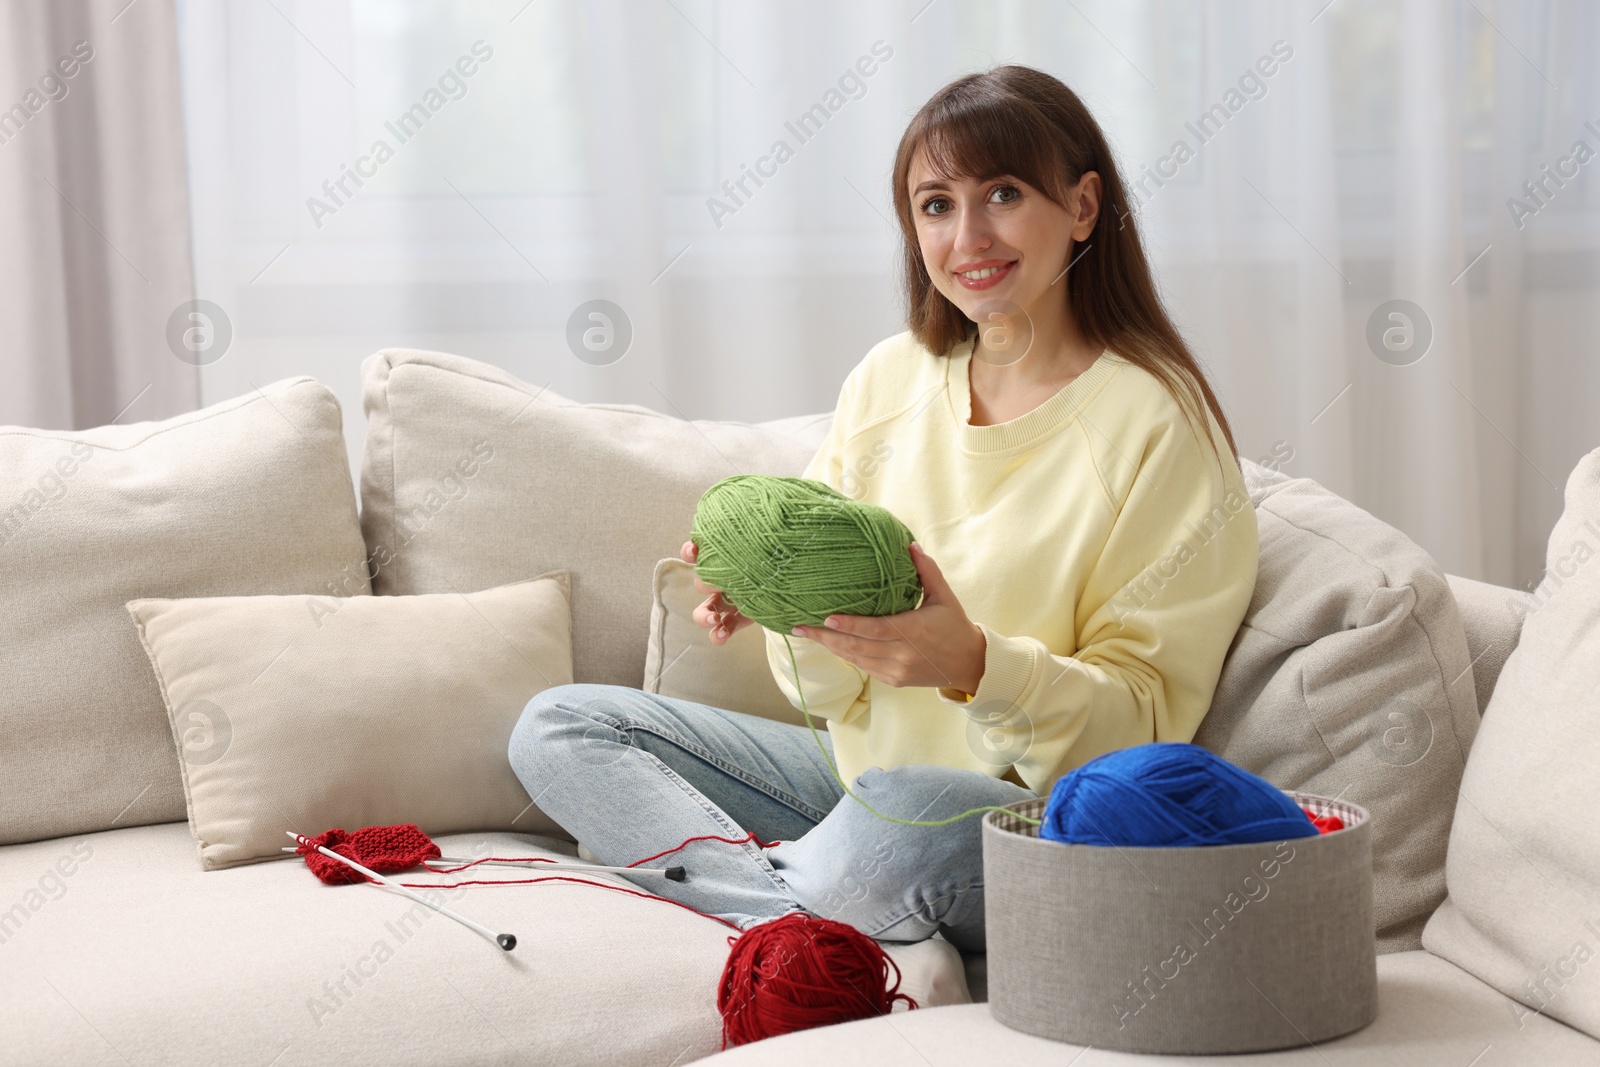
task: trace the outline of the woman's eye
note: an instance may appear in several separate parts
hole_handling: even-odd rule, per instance
[[[1007,204],[1016,202],[1021,197],[1021,190],[1013,185],[1000,185],[991,190],[990,201]],[[940,195],[930,198],[922,204],[921,209],[924,214],[935,217],[948,213],[950,209],[949,199]]]

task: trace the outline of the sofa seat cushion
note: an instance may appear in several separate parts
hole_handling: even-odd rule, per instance
[[[0,1061],[10,1064],[188,1063],[305,1065],[590,1064],[683,1064],[717,1052],[721,1038],[715,995],[732,930],[669,903],[566,882],[437,891],[440,904],[519,940],[510,954],[459,924],[390,889],[367,885],[323,886],[297,857],[206,873],[197,866],[187,824],[167,823],[0,848]],[[958,952],[938,939],[886,947],[906,974],[903,987],[921,1002],[944,1005],[968,1000]],[[437,837],[445,856],[546,855],[571,859],[574,846],[552,839],[501,832]],[[482,878],[527,878],[520,869],[484,867]],[[449,877],[418,872],[404,881],[451,881]]]
[[[1600,1044],[1561,1023],[1533,1014],[1456,967],[1428,953],[1417,951],[1379,956],[1379,1015],[1372,1025],[1332,1042],[1279,1052],[1198,1057],[1122,1054],[1097,1049],[1086,1057],[1082,1047],[1035,1037],[1007,1028],[993,1019],[986,1004],[950,1006],[806,1031],[730,1049],[705,1061],[718,1067],[746,1064],[768,1067],[853,1067],[926,1067],[930,1064],[1005,1064],[1009,1067],[1060,1067],[1081,1061],[1086,1067],[1115,1064],[1202,1064],[1206,1067],[1386,1067],[1462,1067],[1492,1064],[1600,1064]]]

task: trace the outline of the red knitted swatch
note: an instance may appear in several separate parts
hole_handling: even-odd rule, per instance
[[[424,859],[441,857],[441,849],[414,824],[364,827],[350,834],[341,828],[331,829],[300,844],[296,851],[305,858],[307,865],[322,882],[332,885],[372,882],[367,876],[317,851],[316,846],[321,845],[378,873],[384,874],[407,870],[420,864]]]

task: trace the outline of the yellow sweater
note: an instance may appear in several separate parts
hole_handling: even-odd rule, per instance
[[[819,727],[825,718],[842,778],[849,784],[868,766],[934,764],[978,769],[1046,795],[1058,777],[1101,753],[1150,741],[1191,741],[1211,702],[1224,658],[1251,599],[1259,563],[1256,519],[1236,463],[1213,416],[1205,411],[1213,452],[1156,377],[1109,351],[1053,397],[1018,418],[996,425],[970,426],[969,339],[945,358],[932,354],[907,331],[876,344],[843,383],[830,435],[804,472],[851,497],[886,507],[904,522],[942,571],[969,618],[982,628],[987,644],[983,676],[972,699],[954,689],[886,686],[814,641],[790,635],[807,707]],[[766,631],[768,660],[779,686],[798,709],[801,703],[783,636]]]

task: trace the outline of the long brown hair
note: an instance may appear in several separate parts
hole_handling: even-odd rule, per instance
[[[968,177],[980,181],[1006,174],[1022,179],[1065,208],[1067,191],[1088,170],[1099,174],[1103,191],[1100,216],[1082,252],[1075,252],[1065,285],[1069,309],[1088,343],[1109,349],[1157,377],[1187,414],[1199,419],[1201,440],[1212,442],[1198,407],[1202,399],[1219,423],[1237,463],[1238,451],[1230,425],[1201,368],[1161,304],[1117,167],[1100,127],[1077,95],[1056,77],[1022,65],[1007,65],[957,78],[937,92],[914,116],[899,144],[892,177],[894,202],[902,229],[904,290],[911,333],[930,351],[947,357],[977,326],[932,284],[920,251],[908,185],[910,167],[918,148],[925,150],[930,168],[941,178]]]

